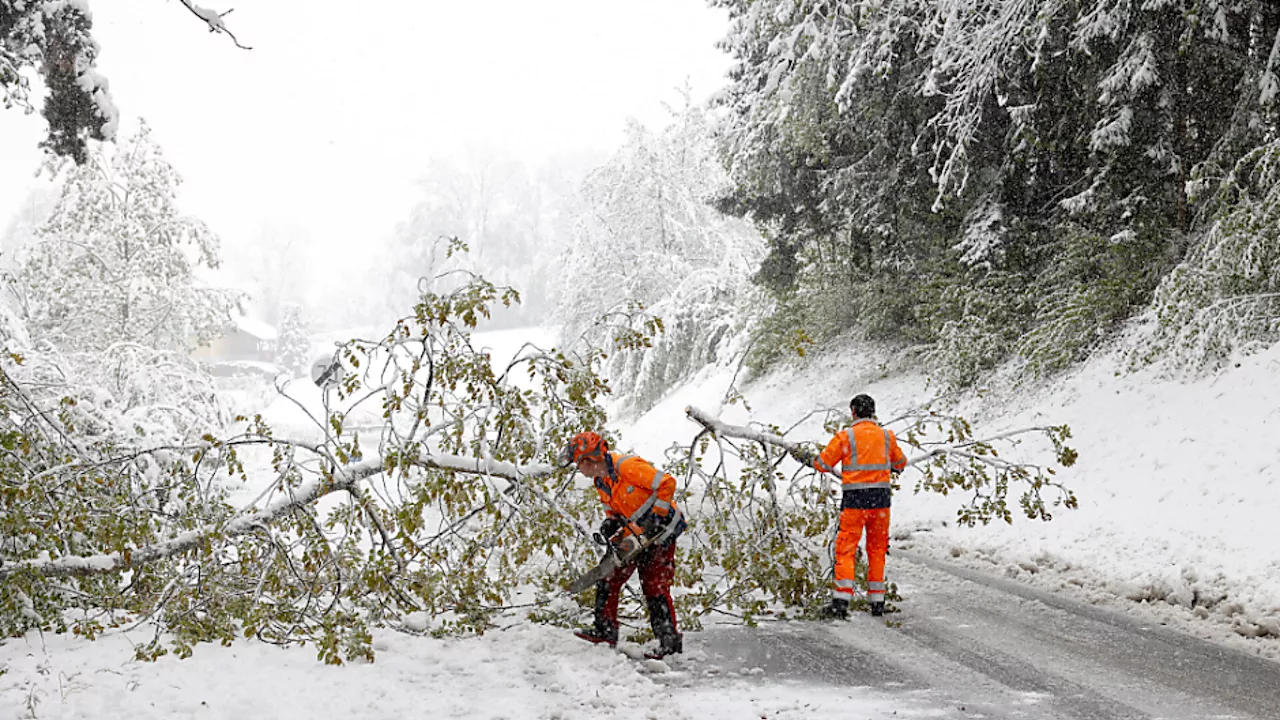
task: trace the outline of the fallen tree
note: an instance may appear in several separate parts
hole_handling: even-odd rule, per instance
[[[149,444],[143,436],[117,433],[85,440],[86,422],[101,423],[93,392],[64,395],[40,381],[27,358],[11,354],[5,367],[0,464],[0,624],[8,635],[36,627],[90,635],[147,621],[157,634],[138,654],[152,658],[171,647],[186,654],[196,642],[254,636],[272,642],[315,641],[324,660],[369,655],[368,627],[421,611],[436,619],[435,630],[479,629],[518,592],[558,593],[564,578],[591,564],[589,495],[574,490],[571,476],[548,463],[573,433],[605,424],[598,398],[610,389],[595,371],[603,351],[566,354],[526,345],[508,365],[496,367],[487,350],[473,346],[470,332],[495,303],[516,302],[516,293],[471,276],[446,293],[425,293],[413,312],[382,338],[346,342],[334,358],[348,372],[328,391],[281,386],[283,402],[311,420],[305,437],[281,437],[262,416],[239,419],[237,433]],[[248,503],[234,494],[257,493]]]
[[[586,348],[570,354],[527,344],[502,366],[470,334],[494,304],[517,301],[515,293],[472,276],[448,292],[430,293],[384,337],[342,344],[324,375],[334,383],[324,391],[282,385],[279,401],[310,420],[308,433],[280,436],[264,417],[243,418],[230,436],[150,444],[127,433],[99,434],[84,442],[84,422],[103,423],[92,396],[32,390],[31,362],[12,355],[6,363],[0,420],[0,626],[8,636],[33,628],[92,636],[147,626],[154,636],[136,647],[139,658],[189,652],[198,643],[252,636],[273,643],[312,642],[325,662],[372,656],[370,627],[385,625],[420,633],[483,631],[503,612],[567,625],[578,621],[591,598],[566,599],[563,588],[598,558],[588,536],[601,514],[593,489],[553,460],[574,432],[607,426],[600,399],[611,390],[599,371],[605,350]],[[680,570],[682,621],[693,627],[705,613],[727,613],[752,621],[766,613],[803,612],[826,594],[835,507],[825,482],[802,470],[785,477],[778,465],[795,443],[775,428],[738,428],[691,410],[701,424],[693,442],[669,450],[665,468],[684,480],[679,499],[691,521]],[[981,472],[1034,474],[1035,466],[996,459],[992,442],[962,437],[930,448],[917,438],[927,424],[921,419],[903,437],[923,450],[918,467],[950,468],[920,489],[985,488]],[[654,323],[639,317],[615,330],[615,343],[642,348]],[[623,617],[643,617],[640,598],[630,598]],[[717,464],[706,470],[704,459],[713,444],[721,452]],[[953,418],[952,436],[968,426]]]

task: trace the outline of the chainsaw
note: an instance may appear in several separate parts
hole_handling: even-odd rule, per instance
[[[593,568],[569,585],[568,590],[572,595],[582,592],[608,577],[618,568],[629,563],[654,544],[663,534],[658,532],[654,537],[648,537],[632,522],[621,531],[621,538],[606,539],[598,531],[593,537],[597,544],[605,546],[605,554],[601,561]]]

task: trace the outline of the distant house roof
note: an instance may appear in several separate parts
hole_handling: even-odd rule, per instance
[[[234,318],[234,324],[239,330],[260,340],[265,340],[272,341],[277,339],[278,335],[277,330],[269,324],[263,321],[246,316],[241,315]]]

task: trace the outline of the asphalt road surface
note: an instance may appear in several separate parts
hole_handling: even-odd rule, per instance
[[[1040,720],[1280,720],[1280,663],[1248,655],[1136,619],[991,576],[895,550],[891,574],[905,598],[901,610],[882,619],[856,612],[848,622],[771,622],[758,628],[720,627],[686,635],[687,650],[697,650],[663,681],[675,685],[705,681],[707,673],[753,681],[855,688],[882,697],[891,695],[905,715],[947,718],[998,718]]]

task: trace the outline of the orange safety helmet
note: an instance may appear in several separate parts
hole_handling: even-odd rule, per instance
[[[576,464],[585,459],[589,459],[603,462],[608,451],[608,444],[598,433],[588,431],[577,434],[571,440],[564,454],[566,461],[570,461]]]

